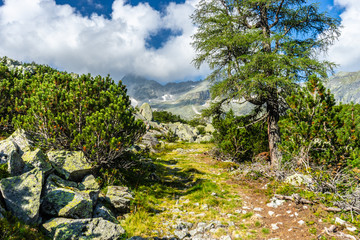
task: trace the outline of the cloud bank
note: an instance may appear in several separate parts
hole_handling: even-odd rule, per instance
[[[327,58],[332,61],[339,65],[338,70],[350,72],[355,71],[360,71],[360,50],[359,46],[360,38],[360,0],[335,0],[334,3],[344,9],[344,10],[340,16],[342,26],[341,31],[341,35],[338,41],[332,46],[330,48],[327,55]]]
[[[156,11],[146,3],[141,3],[135,6],[128,4],[126,0],[114,0],[112,7],[112,13],[110,18],[94,14],[89,17],[83,16],[74,9],[68,5],[57,5],[54,0],[5,0],[4,5],[0,7],[0,56],[7,56],[21,61],[47,64],[69,72],[98,74],[103,75],[110,74],[114,79],[118,80],[126,74],[133,73],[163,82],[191,79],[204,75],[209,71],[205,67],[197,71],[191,63],[195,53],[190,45],[191,35],[195,34],[196,29],[189,18],[195,8],[197,0],[188,0],[182,4],[170,3],[164,12]],[[147,47],[146,40],[164,29],[182,33],[171,37],[158,49]]]

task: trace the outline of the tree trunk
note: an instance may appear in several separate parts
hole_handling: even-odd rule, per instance
[[[280,129],[278,124],[279,118],[279,107],[277,97],[270,99],[267,102],[267,107],[268,117],[267,121],[268,125],[268,136],[269,148],[271,164],[272,168],[276,169],[280,168],[280,164],[282,159],[282,154],[279,148],[279,145],[281,141],[280,133]]]

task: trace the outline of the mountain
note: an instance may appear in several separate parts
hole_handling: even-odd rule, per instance
[[[331,93],[333,93],[337,102],[348,103],[352,102],[356,103],[360,103],[360,71],[358,72],[340,72],[329,78],[324,84],[326,88],[330,89]]]
[[[140,105],[145,102],[149,103],[154,110],[165,110],[177,115],[179,115],[185,119],[191,119],[200,114],[201,110],[210,106],[210,99],[209,82],[205,81],[192,82],[192,81],[173,83],[169,83],[162,85],[158,82],[134,75],[129,75],[124,77],[122,81],[128,87],[128,93],[132,100],[132,105]],[[324,82],[325,87],[329,89],[334,95],[337,102],[348,103],[352,102],[356,103],[360,103],[360,71],[358,72],[340,72],[334,75]],[[239,114],[245,114],[251,111],[251,104],[247,104],[239,105],[234,103],[230,106]]]

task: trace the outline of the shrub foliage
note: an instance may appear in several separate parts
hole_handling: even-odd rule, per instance
[[[89,74],[80,76],[63,72],[59,72],[47,66],[37,66],[34,74],[11,71],[4,65],[0,65],[0,86],[1,100],[0,111],[1,117],[0,130],[12,130],[13,126],[24,129],[36,139],[41,148],[53,149],[82,150],[91,161],[98,165],[107,166],[114,164],[118,158],[122,156],[125,150],[141,137],[145,130],[143,123],[139,120],[135,120],[125,86],[120,81],[117,85],[109,76],[105,77],[98,76],[94,77]]]
[[[352,104],[344,105],[336,105],[334,97],[314,75],[307,83],[305,87],[294,93],[288,98],[289,108],[287,117],[283,118],[281,122],[284,140],[282,146],[285,156],[285,160],[295,160],[298,165],[302,165],[308,167],[312,164],[323,165],[330,168],[335,168],[339,169],[348,165],[355,166],[359,166],[359,148],[360,144],[359,139],[360,129],[359,116],[360,106]]]
[[[252,116],[235,116],[234,112],[231,110],[224,114],[216,116],[213,120],[213,124],[216,130],[214,137],[215,141],[222,152],[231,156],[237,161],[241,161],[250,160],[258,154],[262,152],[268,151],[267,136],[267,129],[264,122],[252,123],[251,124]]]

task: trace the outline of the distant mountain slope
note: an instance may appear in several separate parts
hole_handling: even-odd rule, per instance
[[[148,102],[154,109],[161,110],[166,110],[182,117],[186,119],[190,119],[198,115],[202,110],[210,105],[210,93],[209,89],[210,85],[207,81],[170,83],[162,85],[152,80],[148,80],[144,78],[133,75],[128,75],[122,80],[125,85],[127,85],[129,95],[132,99],[134,105],[140,105],[144,102]],[[334,95],[337,102],[348,103],[352,102],[356,103],[360,103],[360,71],[358,72],[340,72],[329,78],[324,84]],[[251,104],[240,105],[232,104],[238,114],[248,113],[251,109]]]
[[[324,85],[328,88],[330,89],[331,93],[333,93],[337,102],[348,103],[352,102],[356,103],[360,103],[360,71],[358,72],[340,72],[331,77],[326,81]]]

